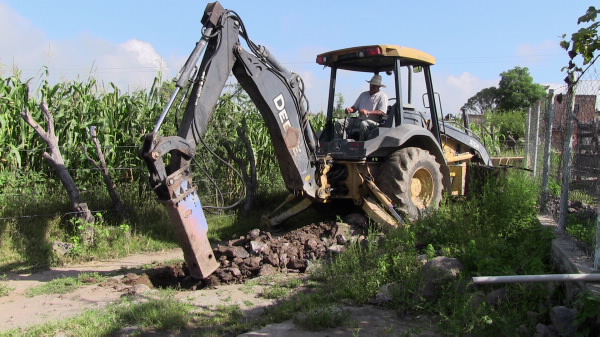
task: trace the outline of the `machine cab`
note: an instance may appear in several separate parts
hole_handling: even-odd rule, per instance
[[[391,129],[403,125],[412,124],[429,129],[437,140],[440,141],[438,118],[438,110],[433,90],[430,68],[436,62],[435,58],[431,55],[416,49],[394,45],[370,45],[343,49],[322,53],[317,56],[316,63],[331,68],[330,82],[325,129],[319,139],[321,144],[335,141],[337,148],[344,145],[338,141],[339,135],[335,135],[334,124],[337,119],[353,118],[344,112],[344,108],[352,105],[360,92],[355,91],[362,88],[365,80],[376,74],[380,74],[386,87],[381,89],[387,94],[389,99],[387,115],[383,117],[379,126],[370,132],[364,143],[367,143],[385,134]],[[352,135],[346,135],[347,142],[353,142],[357,138]],[[339,97],[345,97],[344,107],[340,105]],[[415,101],[413,97],[413,92],[417,92],[419,96]],[[356,96],[348,96],[349,91],[356,92]],[[363,151],[363,155],[369,155],[368,151]],[[362,148],[356,144],[352,148]]]

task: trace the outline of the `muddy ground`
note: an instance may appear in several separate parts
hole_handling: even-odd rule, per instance
[[[209,308],[220,305],[238,305],[247,316],[260,315],[264,308],[274,304],[274,300],[260,295],[273,285],[268,282],[247,282],[252,279],[274,279],[304,277],[316,261],[327,259],[344,250],[350,242],[366,240],[366,219],[359,217],[349,217],[349,224],[332,222],[313,224],[285,233],[275,233],[256,229],[237,239],[213,244],[215,254],[222,266],[206,280],[198,281],[191,278],[184,262],[172,262],[183,259],[180,249],[154,253],[134,255],[126,258],[108,261],[97,261],[85,264],[57,268],[30,274],[8,274],[8,286],[15,289],[9,296],[0,297],[0,331],[16,328],[24,328],[33,325],[66,318],[80,314],[83,310],[101,308],[126,296],[143,296],[157,288],[174,288],[179,290],[176,297],[190,301],[202,308]],[[393,336],[402,331],[420,331],[422,336],[436,336],[431,322],[428,318],[397,317],[394,312],[372,306],[348,307],[348,313],[355,326],[318,332],[303,331],[289,321],[267,327],[262,330],[248,333],[244,336],[382,336]],[[28,289],[60,277],[75,276],[84,272],[97,272],[113,276],[103,280],[86,280],[90,284],[67,294],[29,297],[25,295]]]

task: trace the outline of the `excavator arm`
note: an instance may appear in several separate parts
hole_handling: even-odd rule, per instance
[[[202,36],[176,79],[176,88],[152,132],[146,135],[140,153],[150,172],[150,183],[160,201],[166,208],[177,235],[192,278],[205,278],[217,269],[219,265],[214,256],[207,236],[208,226],[196,188],[192,181],[191,165],[198,145],[205,133],[209,122],[228,78],[231,72],[255,104],[264,119],[272,140],[286,186],[294,194],[314,198],[318,193],[318,183],[319,165],[315,156],[316,136],[308,120],[308,104],[303,91],[304,87],[300,77],[286,69],[263,47],[256,45],[250,40],[241,20],[234,12],[225,9],[216,1],[207,5],[202,21],[203,27]],[[187,101],[183,118],[177,136],[161,136],[159,132],[165,117],[169,112],[180,91],[185,91],[184,97]],[[244,38],[249,50],[242,46],[240,37]]]

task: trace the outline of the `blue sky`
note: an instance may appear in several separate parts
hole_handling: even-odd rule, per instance
[[[314,112],[325,109],[329,72],[315,63],[316,54],[330,50],[368,44],[396,44],[420,49],[434,55],[438,62],[433,69],[436,90],[441,94],[445,113],[456,113],[465,101],[483,88],[498,85],[499,74],[516,66],[528,67],[536,83],[560,87],[565,74],[560,69],[568,63],[567,53],[558,46],[562,34],[570,35],[578,29],[577,20],[589,6],[599,6],[597,1],[517,1],[400,1],[276,1],[222,0],[223,6],[239,13],[254,43],[267,46],[286,67],[302,76],[307,86],[307,94]],[[160,1],[109,0],[99,1],[66,0],[46,1],[20,0],[0,0],[0,75],[7,76],[16,68],[21,69],[23,78],[40,77],[42,66],[47,66],[53,80],[84,79],[91,75],[106,83],[113,82],[127,91],[147,87],[160,70],[169,78],[175,75],[200,36],[200,19],[207,2],[198,0]],[[367,85],[361,78],[337,85],[349,104]]]

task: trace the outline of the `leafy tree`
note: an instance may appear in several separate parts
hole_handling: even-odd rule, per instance
[[[334,111],[334,117],[337,118],[344,118],[345,116],[345,110],[344,103],[345,101],[342,93],[336,93],[336,97]]]
[[[479,114],[483,114],[489,111],[495,110],[498,103],[498,96],[496,87],[490,87],[481,90],[467,101],[468,102],[463,105],[462,109],[464,109],[468,112],[473,112]]]
[[[537,101],[546,96],[546,91],[544,86],[534,83],[527,67],[518,67],[518,66],[513,69],[500,73],[501,78],[497,92],[498,98],[498,109],[504,111],[523,110],[532,106]]]
[[[527,116],[523,111],[509,111],[501,114],[492,114],[487,116],[486,120],[490,129],[497,130],[498,133],[501,139],[500,140],[505,142],[518,141],[524,138],[526,134]]]
[[[580,24],[588,22],[592,22],[588,27],[580,28],[577,32],[572,34],[570,41],[565,40],[561,41],[561,47],[568,51],[570,59],[568,69],[571,70],[582,71],[581,67],[576,65],[574,60],[579,54],[583,59],[583,66],[594,62],[598,57],[597,52],[600,47],[600,40],[598,36],[598,29],[600,25],[600,22],[596,22],[600,9],[596,9],[594,6],[590,6],[584,15],[579,18],[577,23]],[[567,34],[563,34],[563,38],[565,38]]]

